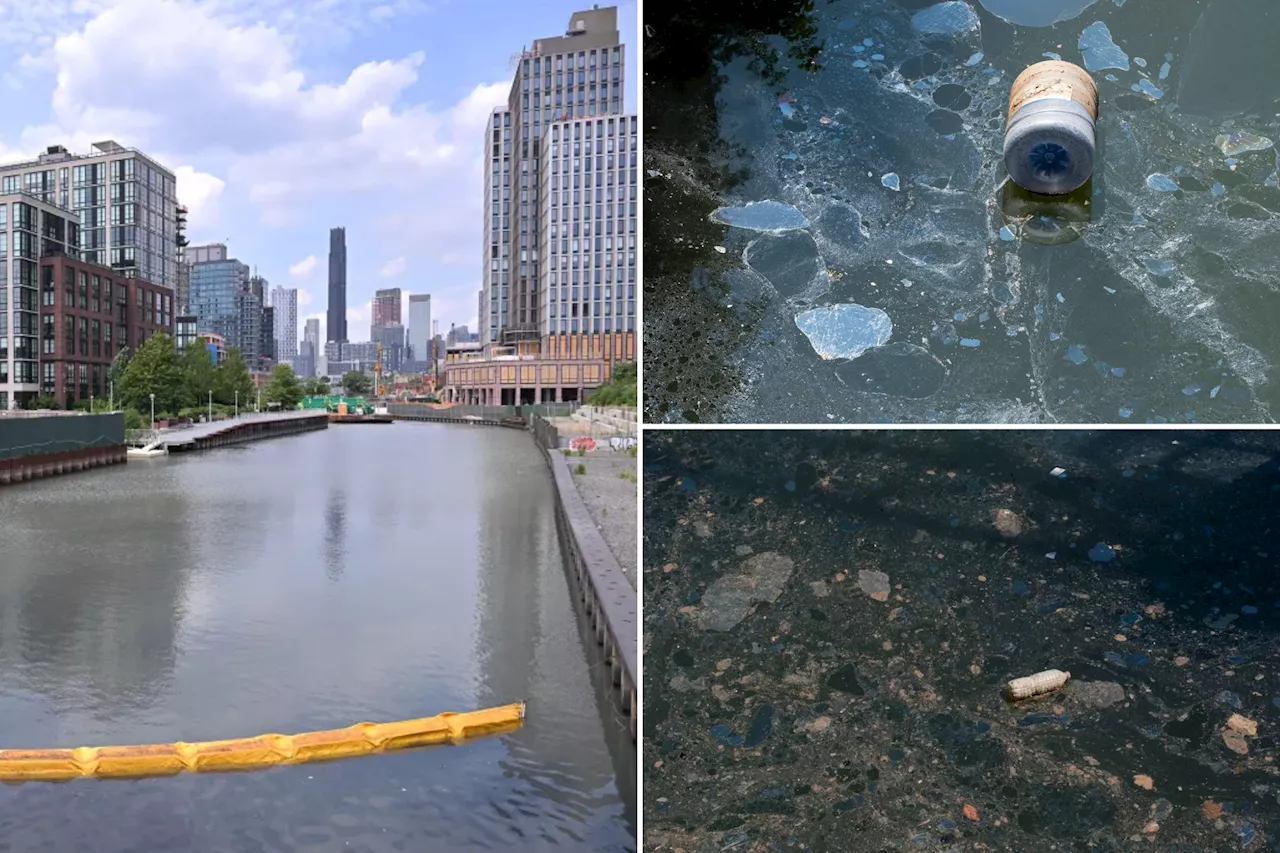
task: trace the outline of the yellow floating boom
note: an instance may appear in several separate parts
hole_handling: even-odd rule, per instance
[[[84,777],[109,778],[133,778],[175,775],[184,772],[216,772],[245,771],[279,765],[324,761],[427,745],[460,743],[469,739],[516,729],[523,724],[525,709],[524,702],[466,713],[443,713],[430,717],[387,723],[357,723],[347,728],[290,735],[266,734],[248,738],[205,742],[51,749],[0,749],[0,781],[64,781]]]

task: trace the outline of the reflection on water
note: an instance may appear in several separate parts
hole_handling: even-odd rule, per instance
[[[654,33],[646,48],[647,97],[661,110],[646,139],[647,416],[652,420],[851,422],[1218,422],[1271,421],[1279,387],[1275,262],[1280,250],[1276,100],[1280,98],[1279,8],[1267,0],[1047,2],[844,0],[813,5],[773,4],[771,21],[757,10],[733,10],[719,23],[699,3],[669,9],[680,26],[663,26],[663,10],[649,5]],[[1010,195],[1000,154],[1010,85],[1019,71],[1047,56],[1089,65],[1100,90],[1097,167],[1087,194],[1053,208]],[[892,344],[924,348],[916,370],[874,371],[878,382],[848,382],[858,360],[824,360],[795,325],[804,312],[842,303],[883,311],[893,324]],[[686,54],[700,49],[708,67],[698,67]]]
[[[15,486],[0,492],[0,715],[4,720],[4,747],[67,746],[205,739],[339,726],[361,720],[388,720],[529,700],[529,720],[520,731],[463,746],[235,775],[0,788],[0,824],[12,849],[175,850],[634,850],[634,749],[590,673],[597,650],[579,631],[560,561],[546,467],[527,437],[519,432],[398,423],[387,429],[342,429]]]

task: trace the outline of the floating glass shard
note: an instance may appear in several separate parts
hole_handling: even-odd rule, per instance
[[[1146,182],[1146,186],[1153,191],[1162,192],[1175,192],[1179,190],[1177,183],[1169,175],[1161,173],[1155,173],[1147,177]]]
[[[999,233],[1001,241],[1013,241],[1015,238],[1014,232],[1007,226],[1002,226]]]
[[[794,206],[773,200],[752,202],[740,207],[724,207],[716,210],[710,215],[713,220],[734,227],[759,231],[785,231],[805,228],[810,225],[805,216]]]
[[[970,348],[976,348],[980,347],[981,342],[979,339],[967,338],[962,338],[959,342],[960,346]]]
[[[1160,80],[1165,80],[1169,77],[1171,70],[1171,64],[1168,62],[1164,62],[1161,67],[1158,75]]]
[[[978,30],[980,25],[977,15],[968,4],[959,0],[950,0],[921,10],[913,16],[912,21],[917,31],[929,35],[955,35]]]
[[[870,64],[863,60],[857,60],[853,62],[853,67],[858,68],[868,68]]]
[[[1229,134],[1218,135],[1215,139],[1215,145],[1228,157],[1234,157],[1240,154],[1267,150],[1273,148],[1273,140],[1247,131],[1235,131]]]
[[[1106,24],[1101,22],[1096,22],[1083,30],[1077,46],[1083,55],[1086,69],[1093,71],[1108,69],[1115,69],[1126,71],[1130,69],[1129,57],[1116,45]]]
[[[1038,27],[1047,27],[1076,17],[1098,0],[980,0],[981,5],[993,14],[1011,23],[1023,26]]]
[[[969,57],[965,64],[968,67],[973,67],[979,64],[984,59],[984,53],[980,51],[975,53]]]
[[[1172,274],[1175,269],[1174,264],[1164,259],[1152,258],[1143,258],[1142,262],[1150,274],[1157,277],[1166,277]]]
[[[1132,86],[1132,89],[1147,95],[1154,99],[1159,99],[1163,97],[1164,92],[1153,84],[1147,79],[1144,78]]]
[[[794,114],[794,108],[792,104],[788,102],[783,102],[778,104],[779,109],[785,118],[792,118]]]
[[[892,172],[884,175],[881,179],[882,185],[894,191],[900,191],[900,179],[897,174]]]
[[[819,356],[824,359],[854,359],[871,349],[882,346],[888,342],[892,334],[892,322],[884,311],[851,303],[846,303],[812,309],[796,316],[795,321],[798,328],[804,333]]]
[[[1148,63],[1144,58],[1140,57],[1135,57],[1133,60],[1134,64],[1141,68],[1146,68]]]
[[[1077,344],[1071,344],[1068,348],[1065,358],[1073,363],[1077,365],[1083,365],[1089,360],[1082,346]]]

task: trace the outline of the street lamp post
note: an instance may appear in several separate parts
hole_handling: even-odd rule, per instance
[[[154,407],[155,394],[152,392],[149,396],[150,397],[151,413],[151,430],[154,431],[155,429],[155,405]]]
[[[238,419],[238,388],[235,392],[235,419],[239,420]]]
[[[255,408],[255,412],[260,413],[261,409],[261,389],[257,389],[257,398]]]

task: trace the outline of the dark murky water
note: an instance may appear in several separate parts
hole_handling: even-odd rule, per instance
[[[1280,139],[1280,8],[1269,0],[951,0],[877,0],[712,4],[700,2],[646,5],[646,408],[649,421],[794,422],[1270,422],[1278,399],[1280,204],[1275,139]],[[1021,69],[1048,56],[1088,65],[1100,87],[1099,158],[1092,183],[1071,197],[1047,202],[1007,186],[1001,150],[1010,85]],[[857,305],[867,311],[822,315],[815,335],[813,309]]]
[[[30,851],[635,850],[635,758],[626,726],[590,675],[601,664],[580,633],[560,562],[548,474],[529,438],[519,432],[398,423],[388,428],[342,428],[221,451],[132,464],[0,489],[0,726],[6,748],[170,742],[300,731],[494,706],[528,697],[529,718],[520,731],[459,746],[233,775],[194,775],[126,782],[85,781],[0,787],[0,849]]]
[[[868,851],[900,850],[1280,851],[1280,581],[1274,569],[1280,538],[1274,507],[1280,491],[1280,434],[1233,432],[763,432],[649,433],[646,437],[644,584],[645,715],[644,772],[646,849]],[[1001,696],[1006,680],[1054,667],[1072,673],[1065,690],[1013,705]],[[1238,713],[1256,733],[1234,735],[1227,723]]]

